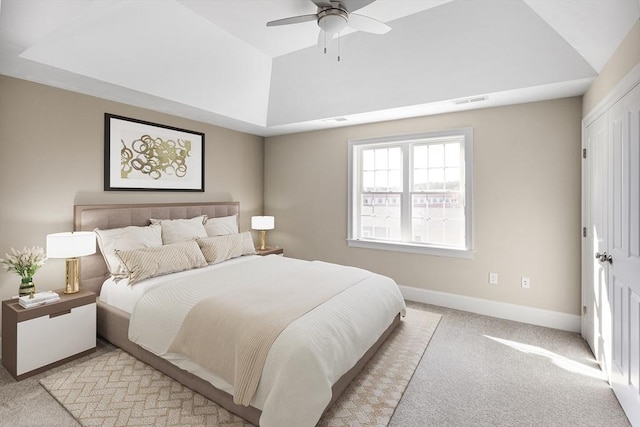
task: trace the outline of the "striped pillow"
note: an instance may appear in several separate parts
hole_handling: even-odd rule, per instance
[[[195,241],[188,241],[156,247],[152,247],[132,250],[116,250],[116,255],[120,260],[125,269],[130,285],[145,279],[176,272],[207,266],[207,262]]]
[[[196,240],[208,264],[215,264],[226,260],[244,255],[256,254],[251,234],[248,230],[247,232],[217,236],[216,237],[202,238]]]

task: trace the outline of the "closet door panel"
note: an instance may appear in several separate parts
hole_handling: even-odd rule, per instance
[[[609,181],[608,256],[605,261],[608,272],[608,281],[611,285],[610,302],[612,325],[611,343],[612,359],[610,370],[610,380],[615,393],[633,425],[640,425],[640,316],[640,213],[640,85],[638,85],[613,106],[609,111],[609,130],[610,160],[608,169]]]

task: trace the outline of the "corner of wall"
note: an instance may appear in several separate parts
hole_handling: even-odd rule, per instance
[[[620,81],[622,81],[640,62],[640,19],[631,29],[592,84],[583,97],[583,118],[587,116],[597,105],[601,103]]]

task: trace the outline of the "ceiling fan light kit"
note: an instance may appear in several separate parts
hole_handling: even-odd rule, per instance
[[[332,35],[341,32],[347,26],[349,14],[344,10],[336,8],[331,8],[329,9],[325,9],[318,12],[318,19],[317,21],[320,28],[328,34]]]

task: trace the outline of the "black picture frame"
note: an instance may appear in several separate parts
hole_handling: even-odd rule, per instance
[[[105,113],[104,120],[104,191],[181,191],[204,192],[204,173],[205,133]]]

